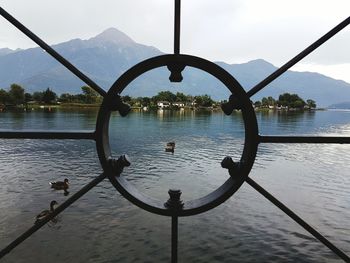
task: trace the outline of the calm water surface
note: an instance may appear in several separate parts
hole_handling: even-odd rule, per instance
[[[113,115],[110,127],[111,147],[114,155],[128,154],[133,164],[124,171],[124,176],[141,191],[165,202],[168,198],[167,189],[174,187],[182,189],[184,200],[201,197],[216,189],[228,178],[228,172],[220,167],[221,160],[228,154],[238,161],[241,153],[244,134],[241,116],[238,112],[226,117],[221,113],[176,111],[153,112],[133,112],[125,118]],[[62,213],[58,225],[44,227],[6,256],[2,262],[170,262],[170,219],[145,212],[127,201],[105,180]],[[342,262],[336,256],[247,184],[244,184],[235,195],[223,204],[209,212],[188,218],[179,218],[179,262]],[[262,144],[259,148],[256,161],[250,176],[273,194],[343,250],[350,255],[350,145]],[[37,213],[47,208],[52,199],[60,203],[101,173],[94,142],[86,140],[0,140],[0,246],[3,247],[31,226]],[[301,113],[257,113],[260,133],[266,135],[321,135],[350,136],[350,111],[317,111]],[[8,112],[0,112],[0,129],[94,130],[97,112],[93,110],[67,111]],[[62,192],[51,191],[48,181],[70,178],[70,195],[65,197]],[[176,141],[175,154],[166,153],[163,148],[168,141]]]

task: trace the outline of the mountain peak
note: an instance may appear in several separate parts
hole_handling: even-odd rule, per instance
[[[257,59],[249,61],[245,64],[253,64],[259,66],[271,67],[275,68],[275,66],[269,62],[263,59]]]
[[[20,50],[21,49],[14,50],[7,48],[0,48],[0,56],[5,55],[12,53],[13,53]]]
[[[115,28],[108,28],[101,33],[90,39],[91,40],[95,42],[111,42],[115,44],[126,44],[135,43],[131,38],[124,33]]]

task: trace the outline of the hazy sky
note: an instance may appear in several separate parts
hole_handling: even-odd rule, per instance
[[[200,56],[213,61],[224,61],[228,63],[240,63],[259,58],[264,59],[279,67],[350,15],[350,0],[182,0],[181,35],[181,52],[194,55]],[[170,0],[72,0],[62,0],[58,1],[40,0],[25,1],[21,0],[0,0],[0,6],[9,12],[49,44],[54,44],[76,38],[88,39],[100,33],[110,27],[114,27],[122,31],[139,43],[154,46],[167,53],[173,53],[173,23],[174,1]],[[291,70],[302,70],[317,71],[332,77],[345,80],[350,83],[350,25]],[[8,22],[0,16],[0,48],[27,48],[37,46]]]

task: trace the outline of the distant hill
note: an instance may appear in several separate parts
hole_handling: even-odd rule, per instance
[[[333,109],[350,109],[350,101],[346,102],[344,102],[330,105],[328,108]]]
[[[88,40],[75,39],[52,46],[52,47],[78,68],[103,87],[109,88],[114,81],[126,70],[137,63],[147,58],[161,54],[161,52],[155,48],[136,43],[126,35],[114,28],[110,28],[98,35]],[[84,84],[74,75],[66,69],[53,58],[40,48],[32,48],[5,55],[0,57],[0,87],[6,87],[15,82],[23,85],[27,90],[31,91],[42,90],[48,87],[52,88],[58,93],[68,92],[73,93],[80,92],[80,87]]]
[[[109,28],[100,34],[87,40],[75,39],[52,46],[56,50],[103,88],[107,90],[121,74],[134,65],[143,60],[163,53],[154,47],[144,45],[137,43],[124,33],[114,28]],[[66,92],[73,93],[81,92],[80,87],[85,84],[76,77],[40,48],[32,48],[24,50],[5,49],[0,49],[0,88],[7,88],[13,83],[19,83],[30,92],[43,90],[49,87],[59,94]],[[277,98],[279,94],[286,92],[299,94],[304,99],[313,99],[322,107],[350,100],[350,84],[343,81],[333,79],[317,73],[288,71],[281,77],[272,83],[252,98],[252,100],[259,100],[264,96],[272,96]],[[165,90],[178,91],[194,95],[207,94],[216,100],[227,99],[229,95],[227,88],[221,88],[222,84],[212,77],[196,69],[188,68],[184,69],[184,81],[180,84],[169,83],[169,73],[167,69],[161,68],[145,74],[132,83],[124,93],[133,96],[154,96],[158,91]],[[224,62],[216,62],[222,67],[232,74],[242,85],[247,91],[278,68],[263,59],[258,59],[242,64],[228,64]]]
[[[2,56],[12,53],[19,51],[20,51],[20,49],[14,50],[7,48],[0,48],[0,56]]]

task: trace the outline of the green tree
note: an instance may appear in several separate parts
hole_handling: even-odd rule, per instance
[[[255,107],[261,107],[262,104],[261,101],[255,101],[254,104]]]
[[[70,103],[74,101],[74,95],[72,95],[68,93],[64,93],[59,97],[59,101],[63,103]]]
[[[198,106],[206,107],[210,107],[212,106],[214,102],[209,95],[205,94],[206,95],[199,96],[195,96],[194,98],[197,105]]]
[[[0,89],[0,104],[3,104],[4,105],[10,102],[10,100],[9,95],[7,91],[3,89]]]
[[[186,95],[186,100],[185,101],[189,104],[190,104],[194,101],[194,97],[191,95]]]
[[[176,95],[169,91],[162,91],[157,94],[157,95],[152,98],[155,102],[162,101],[167,101],[171,103],[172,103],[176,101]]]
[[[33,99],[31,94],[29,93],[25,93],[24,95],[25,99],[24,100],[25,104],[26,104]]]
[[[141,106],[141,102],[142,98],[140,97],[136,97],[138,98],[131,98],[130,102],[127,103],[132,106],[139,107]]]
[[[12,103],[16,105],[20,105],[24,103],[25,99],[24,93],[24,88],[17,84],[13,84],[10,86],[9,95],[10,99]]]
[[[284,93],[279,96],[278,104],[282,106],[286,106],[289,108],[303,108],[306,103],[305,102],[305,101],[296,94]]]
[[[89,104],[97,103],[99,99],[99,95],[95,90],[88,86],[85,86],[81,87],[81,88],[83,92],[84,97],[85,95],[85,102]]]
[[[142,96],[141,101],[142,106],[150,106],[151,102],[151,99],[148,97],[143,97]]]
[[[299,109],[304,108],[305,104],[306,104],[304,100],[300,99],[294,101],[290,104],[292,109],[293,108]]]
[[[72,102],[81,103],[87,102],[86,101],[86,96],[83,94],[75,94],[77,95],[72,95]]]
[[[43,92],[40,92],[36,91],[38,92],[34,92],[32,96],[34,101],[38,103],[41,103],[43,100]]]
[[[214,102],[209,95],[206,94],[202,96],[203,106],[206,107],[210,107],[212,106]]]
[[[187,97],[184,93],[178,92],[176,94],[176,101],[179,102],[186,102],[187,98]]]
[[[267,98],[268,106],[275,106],[276,102],[274,98],[270,96]]]
[[[265,97],[263,97],[261,103],[263,107],[268,107],[269,103],[268,99]]]
[[[276,105],[276,101],[273,97],[269,96],[270,97],[265,98],[267,97],[263,97],[261,102],[260,105],[261,106],[266,107],[270,106],[274,106]]]
[[[42,97],[42,101],[46,104],[47,104],[51,103],[55,101],[57,97],[56,93],[54,92],[49,88],[48,88],[41,94],[43,94]]]
[[[307,103],[308,108],[310,109],[314,108],[312,109],[316,108],[316,102],[315,101],[311,99],[307,99],[306,103]]]
[[[202,98],[201,96],[196,96],[194,97],[194,101],[196,104],[194,105],[198,106],[202,106],[203,103]]]

